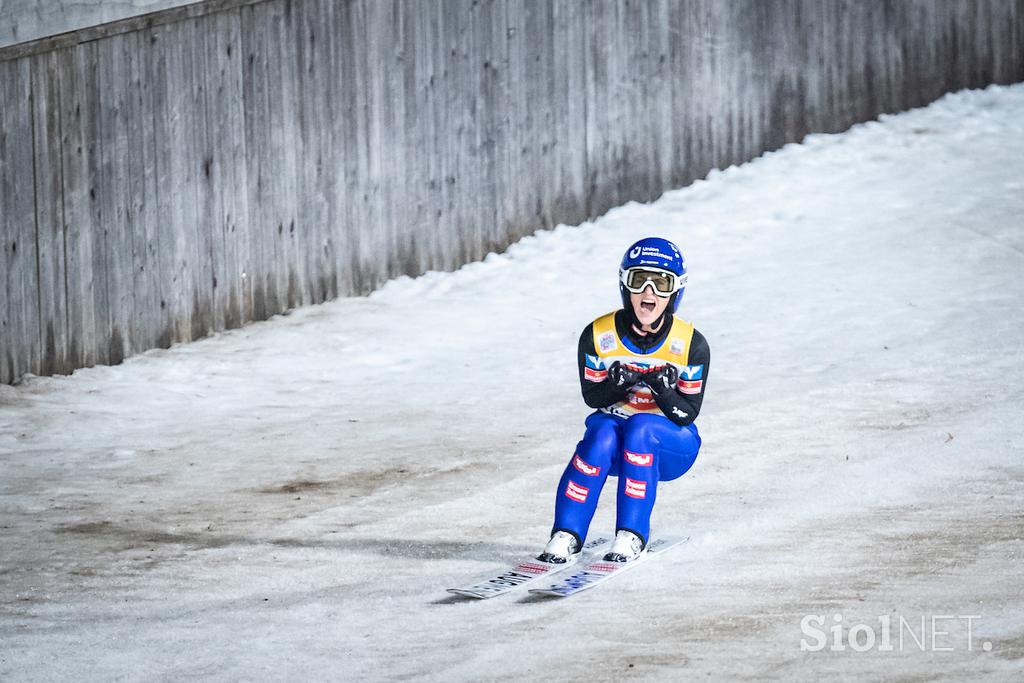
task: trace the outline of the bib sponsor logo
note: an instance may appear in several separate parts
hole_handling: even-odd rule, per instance
[[[676,338],[672,338],[670,345],[670,353],[676,355],[680,355],[683,353],[685,346],[683,340]]]
[[[640,499],[644,499],[646,496],[646,491],[647,483],[643,481],[638,481],[627,477],[625,487],[625,494],[633,498]]]
[[[689,380],[702,380],[703,365],[696,365],[694,366],[684,366],[681,374],[682,378]]]
[[[678,389],[680,393],[693,395],[700,394],[702,389],[702,380],[691,381],[681,380],[678,383]]]
[[[627,399],[627,404],[631,407],[637,410],[654,410],[658,408],[650,390],[646,389],[630,393]]]
[[[577,502],[583,503],[586,501],[589,490],[587,487],[584,487],[569,481],[565,492],[565,496]]]
[[[649,453],[635,453],[627,450],[624,454],[626,461],[635,465],[649,467],[653,461],[653,454]]]
[[[607,352],[615,348],[617,344],[615,338],[614,333],[610,332],[605,332],[599,338],[599,348],[601,352]]]
[[[576,469],[586,475],[591,476],[597,476],[600,472],[600,467],[590,465],[581,459],[578,455],[574,455],[573,464]]]

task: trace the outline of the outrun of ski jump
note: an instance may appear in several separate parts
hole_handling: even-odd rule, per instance
[[[193,341],[56,376],[26,375],[0,387],[0,680],[803,680],[1024,681],[1024,83],[953,92],[923,107],[882,116],[839,133],[815,134],[642,203],[626,203],[582,224],[539,231],[458,270],[393,278],[366,296],[345,296]],[[35,126],[49,125],[41,104]]]
[[[555,671],[569,679],[683,675],[793,678],[804,672],[1012,680],[1020,673],[1024,580],[1021,573],[1022,317],[1024,87],[1014,86],[951,94],[930,106],[806,140],[643,204],[628,204],[588,224],[539,233],[455,272],[397,279],[366,298],[346,298],[108,366],[2,387],[4,546],[3,673],[11,679],[173,670],[235,679],[286,667],[289,677],[320,676],[340,665],[353,680],[386,676],[469,679],[528,677]],[[625,554],[660,536],[690,539],[570,599],[535,596],[528,589],[482,601],[447,594],[542,554],[552,528],[566,532],[547,551],[563,557],[589,538],[613,542],[618,528],[632,532]],[[973,648],[966,651],[966,620],[939,621],[940,642],[960,649],[922,652],[905,629],[903,652],[801,651],[801,620],[809,614],[879,629],[878,616],[902,616],[920,638],[931,614],[973,616]],[[644,326],[659,309],[671,336],[690,319],[716,354],[715,372],[691,335],[687,353],[655,378],[630,367],[638,333],[602,315],[628,316],[635,295],[656,307],[631,311]],[[653,233],[685,254],[686,288],[654,274],[624,281],[617,273],[626,248]],[[696,429],[666,417],[655,429],[673,433],[630,450],[625,384],[644,401],[696,414],[695,398],[705,394]],[[658,498],[648,530],[649,499],[626,496],[623,475]],[[698,391],[660,399],[664,378]],[[690,470],[674,481],[655,481],[658,466]],[[682,384],[695,367],[704,364],[703,385]],[[619,470],[602,490],[595,469]],[[564,496],[586,487],[585,504]],[[578,562],[540,584],[580,570]]]

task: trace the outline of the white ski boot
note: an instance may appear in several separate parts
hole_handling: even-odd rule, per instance
[[[638,558],[644,550],[645,544],[643,540],[633,532],[626,530],[618,530],[612,545],[609,551],[604,557],[604,561],[609,562],[627,562],[632,561]]]
[[[538,561],[554,564],[565,564],[571,556],[580,552],[580,544],[577,538],[572,534],[565,531],[556,531],[552,536],[544,550],[537,558]]]

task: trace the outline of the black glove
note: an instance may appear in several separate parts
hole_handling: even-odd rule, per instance
[[[639,383],[644,376],[641,372],[622,365],[619,361],[615,361],[608,367],[608,378],[613,386],[623,389],[627,389]]]
[[[658,368],[650,370],[643,374],[642,381],[657,395],[675,388],[678,380],[678,370],[674,365],[666,364]]]

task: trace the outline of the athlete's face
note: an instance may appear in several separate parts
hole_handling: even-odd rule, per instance
[[[643,325],[647,326],[658,320],[668,305],[669,297],[662,297],[655,295],[653,284],[648,284],[641,293],[630,293],[630,300],[637,318]]]

